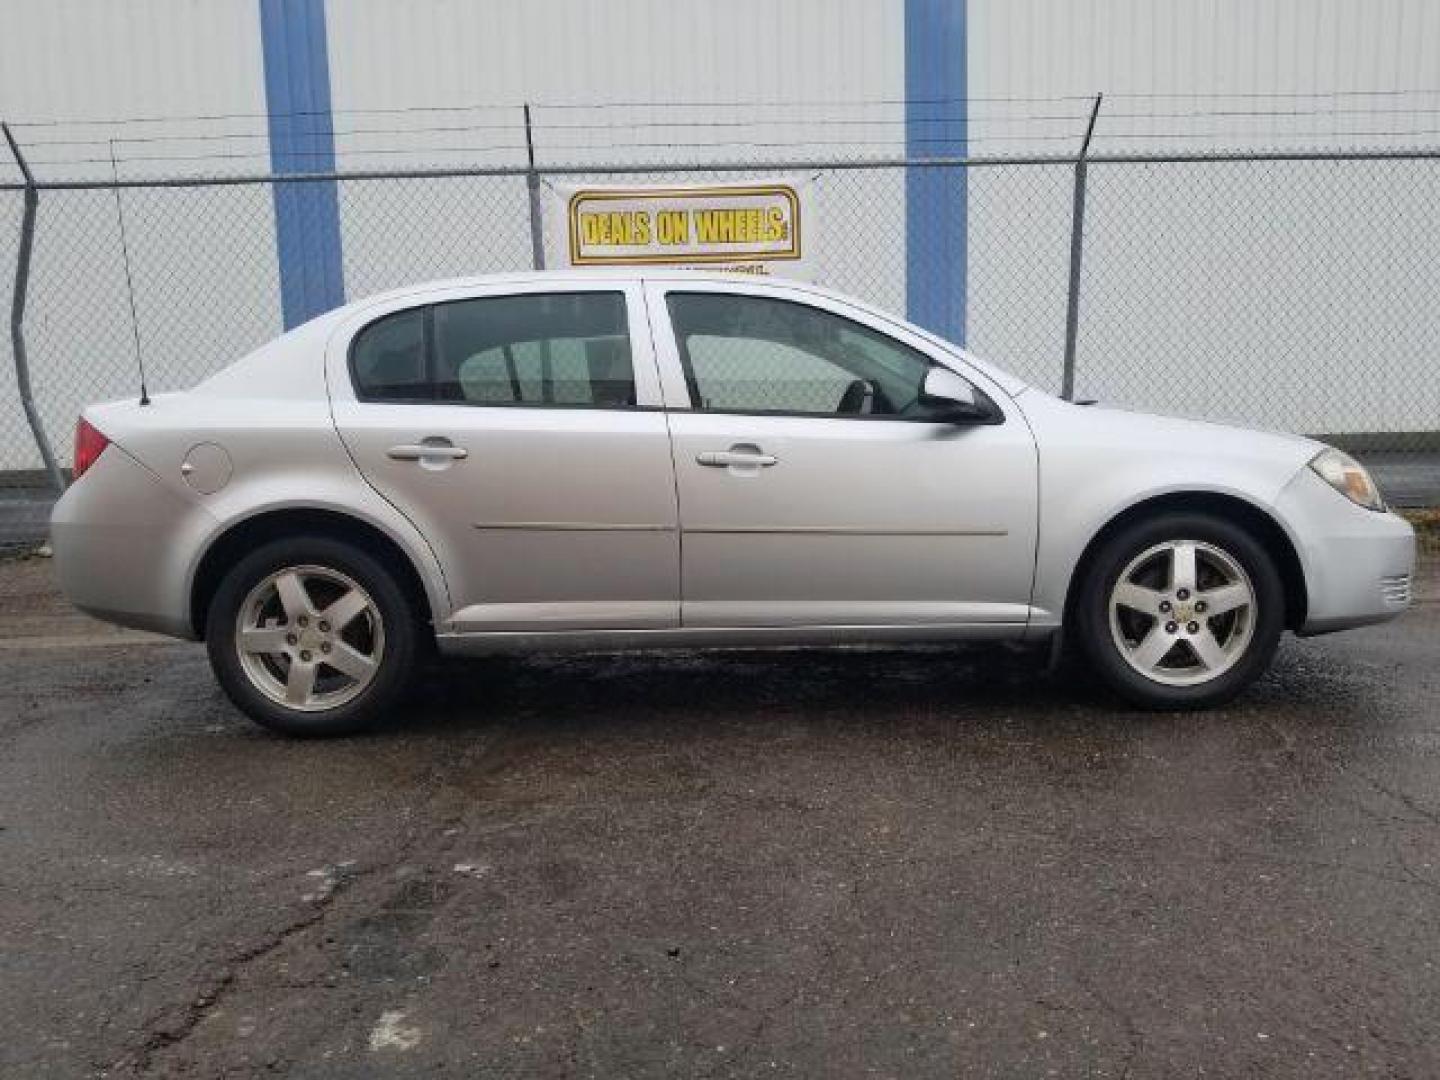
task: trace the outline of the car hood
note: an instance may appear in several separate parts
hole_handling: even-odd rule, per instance
[[[1051,426],[1075,436],[1087,436],[1100,444],[1111,443],[1134,447],[1154,447],[1189,451],[1205,447],[1221,454],[1239,453],[1248,456],[1271,456],[1304,464],[1325,448],[1325,444],[1309,437],[1281,432],[1247,428],[1209,421],[1168,416],[1099,405],[1078,405],[1031,390],[1020,397],[1022,409],[1035,424]]]
[[[1096,406],[1079,406],[1032,390],[1015,398],[1033,429],[1042,466],[1053,476],[1064,474],[1082,478],[1074,469],[1082,463],[1093,469],[1147,475],[1161,486],[1177,491],[1193,486],[1248,490],[1254,497],[1277,491],[1321,451],[1325,445],[1307,437]]]

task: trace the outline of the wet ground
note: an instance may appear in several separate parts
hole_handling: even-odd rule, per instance
[[[1157,716],[1123,710],[1075,676],[1044,678],[1040,658],[1003,649],[503,660],[445,665],[386,732],[341,742],[286,742],[251,726],[220,699],[199,648],[105,629],[57,605],[43,559],[0,565],[0,1076],[412,1076],[1437,1076],[1440,1056],[1440,579],[1431,570],[1414,611],[1390,626],[1285,645],[1272,674],[1234,707],[1203,715]]]

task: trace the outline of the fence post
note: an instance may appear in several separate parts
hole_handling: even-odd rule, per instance
[[[545,270],[542,206],[540,187],[540,175],[536,165],[530,103],[523,105],[527,164],[526,179],[529,203],[530,230],[532,253],[532,269]]]
[[[8,125],[0,121],[0,127],[24,179],[22,222],[13,287],[10,327],[17,387],[23,408],[45,468],[58,494],[64,494],[66,483],[55,458],[33,399],[24,331],[24,320],[38,201],[38,190],[33,176]]]
[[[1104,95],[1097,93],[1092,107],[1083,141],[1075,162],[1071,239],[1064,356],[1061,396],[1066,400],[1074,400],[1075,369],[1083,248],[1084,217],[1086,201],[1087,155]]]

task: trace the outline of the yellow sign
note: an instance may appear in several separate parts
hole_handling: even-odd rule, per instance
[[[555,188],[565,202],[569,263],[573,266],[618,265],[660,265],[701,267],[767,274],[771,263],[786,264],[775,271],[801,277],[803,215],[799,185],[788,181],[750,184]]]

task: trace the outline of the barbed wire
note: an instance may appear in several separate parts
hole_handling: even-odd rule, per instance
[[[531,101],[531,110],[693,109],[854,108],[943,104],[1000,103],[1028,104],[1093,101],[1094,93],[1047,95],[981,95],[852,99],[634,101]],[[360,107],[347,109],[231,112],[117,117],[57,117],[10,120],[10,127],[23,129],[71,126],[117,126],[141,124],[212,122],[230,120],[269,120],[313,116],[348,116],[472,112],[520,112],[525,103],[496,104],[486,103]],[[1422,97],[1440,97],[1440,88],[1254,92],[1108,92],[1107,99],[1132,101],[1155,100],[1275,100]]]
[[[803,154],[847,151],[857,161],[896,156],[973,158],[1057,146],[1060,154],[1080,141],[1089,108],[1053,108],[1055,102],[1091,105],[1090,95],[855,99],[847,101],[655,102],[552,102],[531,106],[529,127],[518,105],[397,106],[388,108],[139,118],[17,121],[11,126],[31,133],[21,141],[28,161],[53,179],[85,177],[88,169],[125,166],[128,179],[234,175],[237,170],[263,172],[281,155],[300,171],[354,171],[371,162],[432,159],[441,167],[481,167],[509,163],[529,151],[544,155],[546,165],[568,160],[578,165],[599,155],[643,165],[656,150],[694,158],[722,154],[753,156],[760,167],[782,150]],[[1109,96],[1094,138],[1099,147],[1205,144],[1240,151],[1362,144],[1393,148],[1397,139],[1420,149],[1440,134],[1429,118],[1440,114],[1440,89],[1258,93],[1120,93]],[[258,131],[158,131],[154,126],[221,122],[254,124]],[[372,124],[344,120],[368,115],[412,118]],[[661,110],[668,116],[616,116],[623,109]],[[462,122],[427,123],[438,115],[474,116]],[[718,113],[701,117],[675,115],[674,111],[703,109]],[[1415,126],[1389,126],[1393,118],[1411,118]],[[1183,100],[1201,107],[1179,108],[1167,103]],[[874,108],[890,109],[890,115],[865,115]]]
[[[1077,143],[1083,136],[1079,132],[1056,134],[1001,135],[965,138],[913,138],[829,140],[819,139],[678,141],[674,140],[617,142],[599,144],[536,142],[535,150],[552,155],[570,151],[590,153],[644,150],[692,151],[807,149],[898,149],[934,146],[952,148],[962,157],[986,146],[1068,142]],[[1311,140],[1311,145],[1320,146],[1316,139],[1428,139],[1440,136],[1440,128],[1392,130],[1352,130],[1329,132],[1184,133],[1143,131],[1096,133],[1095,141],[1213,141],[1235,149],[1241,139],[1277,145],[1281,140]],[[368,157],[522,154],[528,149],[523,142],[479,145],[354,147],[347,150],[286,148],[285,158],[328,162],[344,158],[363,160]],[[116,155],[120,164],[219,162],[232,161],[268,162],[271,155],[264,150],[249,152],[220,152],[201,154],[150,154]],[[27,157],[27,161],[35,167],[110,165],[110,157]],[[766,161],[758,159],[753,164],[764,165]]]
[[[857,128],[945,124],[985,125],[1047,123],[1080,123],[1088,117],[1086,111],[1066,113],[996,116],[964,114],[913,117],[837,118],[763,118],[740,120],[699,120],[637,121],[598,123],[546,123],[534,126],[537,133],[560,131],[598,131],[765,128],[805,123],[806,127]],[[1373,109],[1293,110],[1198,110],[1157,112],[1109,111],[1101,114],[1101,121],[1223,118],[1227,119],[1304,118],[1320,119],[1339,116],[1440,115],[1440,108]],[[26,147],[54,147],[121,146],[189,142],[270,141],[277,136],[267,131],[110,136],[81,139],[27,139]],[[523,129],[522,121],[505,124],[464,124],[411,127],[338,127],[323,125],[310,128],[287,128],[280,137],[327,136],[337,138],[377,135],[414,136],[486,131],[512,132]]]
[[[290,160],[325,162],[429,155],[442,160],[518,155],[532,148],[548,157],[609,151],[616,155],[662,149],[681,153],[744,152],[765,156],[778,149],[870,151],[903,147],[923,155],[928,147],[941,147],[958,156],[987,153],[986,148],[1057,144],[1078,141],[1088,110],[961,114],[948,107],[930,115],[882,116],[754,116],[572,121],[544,117],[527,131],[515,106],[402,107],[338,112],[342,115],[380,114],[425,117],[435,112],[506,111],[506,123],[338,125],[331,123],[300,124],[296,117],[334,117],[315,110],[285,114],[290,126],[256,131],[121,133],[112,127],[161,120],[75,121],[80,125],[112,125],[102,136],[54,138],[42,136],[22,140],[30,164],[50,170],[104,166],[114,158],[126,166],[183,168],[198,163],[266,162],[278,148]],[[1321,100],[1382,99],[1376,104],[1294,108],[1110,109],[1101,113],[1098,143],[1206,142],[1233,148],[1361,141],[1429,140],[1440,134],[1436,127],[1333,126],[1347,118],[1433,117],[1440,114],[1440,104],[1394,105],[1395,98],[1440,96],[1436,90],[1213,95],[1217,99]],[[614,103],[556,103],[538,108],[609,110],[625,107],[698,108],[705,102]],[[905,99],[878,99],[865,102],[776,102],[748,104],[771,108],[902,106]],[[1023,103],[1094,100],[1065,94],[1039,98],[928,98],[935,106],[974,102]],[[510,133],[510,139],[439,143],[439,136]],[[1202,97],[1206,95],[1118,94],[1111,98],[1129,102]],[[843,138],[793,138],[786,132],[798,125],[822,134],[854,132]],[[62,126],[63,121],[29,121],[11,125],[47,132]],[[135,153],[132,148],[161,148],[199,146],[200,152]],[[346,140],[345,145],[305,146],[309,139]],[[607,138],[578,141],[563,136],[582,131]],[[748,138],[715,138],[709,133],[750,134]],[[203,122],[203,117],[175,117],[168,122]],[[747,103],[707,103],[736,109]],[[1284,123],[1261,126],[1257,122],[1269,119]]]

